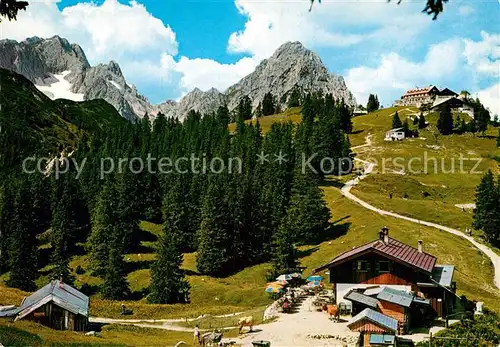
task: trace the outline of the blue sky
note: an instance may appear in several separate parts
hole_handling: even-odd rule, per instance
[[[191,1],[169,0],[142,0],[132,1],[104,0],[91,2],[74,0],[38,0],[30,5],[29,11],[20,15],[17,23],[2,23],[0,34],[5,38],[23,39],[34,35],[46,37],[58,34],[82,46],[92,64],[104,63],[114,59],[120,64],[127,79],[153,102],[179,98],[196,86],[204,90],[213,87],[223,90],[253,70],[261,60],[268,57],[284,42],[297,40],[320,55],[331,72],[343,75],[347,84],[360,103],[365,103],[368,93],[378,93],[383,104],[388,105],[408,88],[432,84],[457,90],[466,89],[479,95],[494,112],[499,112],[500,44],[500,4],[498,0],[467,1],[463,0],[450,0],[436,22],[421,12],[426,0],[411,1],[405,0],[398,6],[395,1],[388,3],[384,0],[323,0],[322,4],[315,4],[312,12],[308,12],[309,0],[195,0]]]

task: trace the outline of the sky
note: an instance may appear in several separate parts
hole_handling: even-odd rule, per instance
[[[282,44],[288,41],[299,41],[318,54],[331,72],[342,75],[359,104],[366,104],[369,93],[377,94],[383,105],[388,106],[410,88],[436,85],[441,88],[447,87],[458,92],[465,89],[477,96],[495,114],[500,114],[500,0],[449,0],[445,5],[445,11],[435,20],[421,12],[426,0],[404,0],[398,5],[396,0],[323,0],[320,4],[316,2],[309,13],[309,0],[140,0],[132,1],[110,0],[89,1],[67,0],[31,0],[27,11],[19,13],[17,22],[3,21],[0,25],[0,39],[7,38],[20,41],[32,36],[45,38],[58,35],[82,46],[91,64],[107,63],[111,60],[118,61],[128,82],[136,85],[139,91],[155,103],[170,99],[177,100],[195,87],[205,90],[214,87],[222,91],[253,71],[262,59],[268,58]]]

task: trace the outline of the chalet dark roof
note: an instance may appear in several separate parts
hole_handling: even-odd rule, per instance
[[[30,296],[25,298],[18,309],[19,313],[17,319],[21,319],[40,307],[51,301],[55,302],[59,306],[75,314],[88,316],[89,310],[89,298],[85,295],[68,285],[57,280],[55,280],[40,289]]]
[[[366,308],[357,315],[350,320],[348,324],[348,327],[357,322],[361,321],[365,319],[380,326],[392,331],[397,331],[398,321],[395,319],[373,310],[369,308]]]
[[[375,298],[369,296],[359,292],[355,290],[350,290],[345,296],[344,294],[344,299],[362,304],[363,305],[377,309],[379,301]]]
[[[378,239],[340,254],[328,263],[314,270],[313,272],[317,272],[337,265],[364,253],[372,251],[380,254],[390,259],[403,263],[430,274],[432,271],[436,262],[436,257],[424,252],[420,252],[415,248],[405,244],[395,239],[388,237],[388,242],[386,245],[383,240]]]

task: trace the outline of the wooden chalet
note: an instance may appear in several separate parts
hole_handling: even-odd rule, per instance
[[[453,277],[454,267],[450,265],[436,265],[436,257],[423,251],[423,243],[419,240],[417,249],[389,237],[389,229],[385,227],[379,232],[379,238],[373,241],[340,254],[328,263],[314,270],[315,273],[325,270],[329,270],[330,278],[337,304],[351,300],[354,313],[367,308],[387,314],[398,321],[398,332],[408,331],[411,325],[417,325],[426,315],[436,315],[440,317],[445,317],[455,305],[455,285],[452,281]]]
[[[395,341],[395,335],[397,331],[398,324],[397,320],[373,310],[369,308],[366,308],[354,317],[348,322],[348,328],[361,334],[361,346],[382,345],[383,342],[390,342],[385,345],[394,345]],[[384,336],[382,343],[378,344],[374,343],[374,340],[381,335]]]
[[[89,298],[80,292],[68,285],[60,281],[55,280],[45,286],[30,296],[24,298],[18,310],[16,320],[28,320],[36,322],[58,330],[62,330],[85,331],[88,325],[89,309]]]

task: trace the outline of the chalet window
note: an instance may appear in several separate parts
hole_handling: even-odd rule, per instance
[[[377,264],[377,271],[380,273],[385,273],[390,272],[391,266],[390,262],[388,261],[378,261]]]
[[[360,260],[358,262],[357,260],[356,268],[357,272],[366,272],[370,271],[370,264],[368,261]]]

